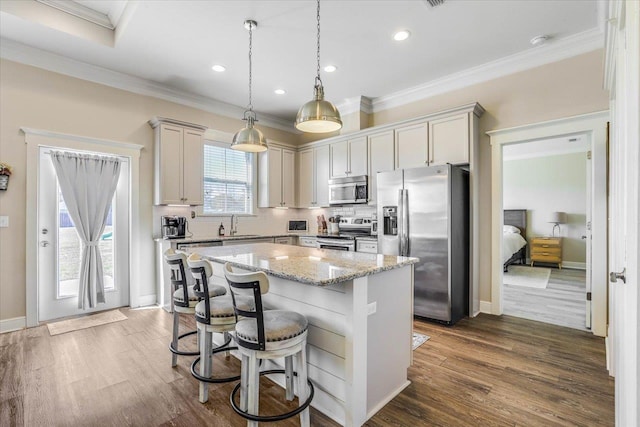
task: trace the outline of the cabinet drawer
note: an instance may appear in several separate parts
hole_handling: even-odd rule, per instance
[[[317,244],[317,238],[301,237],[299,239],[299,246],[310,247],[316,248]]]
[[[560,263],[562,261],[560,256],[556,255],[536,254],[532,254],[531,257],[531,261],[542,262],[556,263]]]
[[[370,253],[376,254],[377,252],[377,246],[378,248],[377,242],[367,241],[358,241],[356,250],[357,252]]]
[[[533,238],[532,241],[532,246],[540,246],[549,247],[554,246],[559,247],[560,245],[560,239],[558,238]]]
[[[557,246],[552,246],[540,245],[538,246],[532,246],[531,249],[531,253],[532,255],[537,254],[544,255],[561,256],[561,248]]]

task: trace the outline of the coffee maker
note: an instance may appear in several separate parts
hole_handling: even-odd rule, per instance
[[[161,220],[162,224],[162,234],[164,239],[185,238],[186,225],[187,221],[185,217],[177,216],[162,216]]]

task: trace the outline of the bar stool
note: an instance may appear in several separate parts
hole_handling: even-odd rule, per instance
[[[185,266],[187,263],[187,258],[185,254],[176,252],[172,249],[167,249],[164,253],[164,258],[169,266],[171,273],[171,282],[173,289],[171,304],[173,315],[173,336],[169,348],[172,353],[172,367],[177,366],[177,356],[197,356],[200,352],[184,351],[178,349],[178,343],[180,339],[197,333],[197,329],[179,335],[179,329],[180,315],[194,315],[195,311],[195,307],[199,299],[194,290],[194,286],[189,286],[186,279],[185,270]],[[217,286],[208,288],[208,293],[211,297],[226,294],[226,288],[222,286]]]
[[[242,357],[241,382],[235,386],[230,397],[231,404],[236,413],[248,420],[248,427],[257,426],[259,422],[279,421],[300,414],[301,426],[306,427],[310,426],[309,407],[314,395],[314,388],[307,375],[306,347],[308,322],[305,316],[295,312],[282,310],[263,310],[262,295],[269,291],[269,280],[264,272],[234,273],[230,263],[225,263],[224,272],[230,288],[236,314],[246,318],[238,320],[235,326],[235,340]],[[298,376],[296,388],[300,406],[293,411],[273,416],[259,416],[259,375],[285,373],[286,399],[290,401],[294,399],[294,376]],[[285,369],[259,371],[259,364],[262,360],[279,358],[285,357]],[[241,297],[252,296],[255,308],[247,312],[239,302]],[[240,405],[236,405],[235,398],[240,389]],[[297,373],[293,368],[294,357]]]
[[[212,378],[212,355],[224,351],[229,358],[229,350],[238,349],[231,346],[231,336],[229,332],[235,330],[236,318],[232,297],[228,295],[205,298],[210,293],[208,289],[220,287],[209,283],[213,273],[211,264],[194,253],[187,258],[187,262],[192,275],[197,282],[195,293],[203,299],[195,307],[195,316],[200,337],[200,349],[199,356],[193,362],[191,366],[191,374],[200,381],[199,392],[199,402],[204,403],[208,401],[208,383],[223,383],[240,380],[240,375],[220,378]],[[223,333],[224,343],[216,348],[212,348],[212,333]],[[246,310],[253,310],[252,299],[244,297],[238,300],[239,306]],[[200,373],[197,372],[197,366],[200,362]]]

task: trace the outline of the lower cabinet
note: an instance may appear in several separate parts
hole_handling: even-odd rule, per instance
[[[316,248],[317,244],[317,239],[316,237],[308,236],[300,236],[298,239],[298,244],[299,246]]]
[[[377,247],[378,249],[377,241],[371,240],[357,240],[356,243],[356,252],[360,252],[367,253],[377,254]]]
[[[248,239],[228,240],[224,240],[223,242],[223,246],[240,245],[246,244],[263,243],[273,243],[273,238],[255,238],[253,239]]]
[[[294,237],[277,237],[273,239],[273,243],[278,244],[292,245]]]

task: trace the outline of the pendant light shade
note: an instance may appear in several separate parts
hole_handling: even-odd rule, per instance
[[[268,148],[266,139],[260,130],[254,127],[254,123],[258,121],[252,105],[252,32],[257,26],[257,22],[252,20],[246,20],[243,25],[249,32],[249,100],[248,109],[244,111],[244,116],[243,120],[246,121],[246,126],[236,133],[233,138],[232,143],[230,148],[236,150],[248,152],[259,152],[266,151]]]
[[[324,90],[320,76],[320,0],[317,0],[317,75],[315,79],[314,92],[314,99],[304,104],[300,109],[297,115],[295,126],[300,131],[312,133],[323,133],[335,131],[341,129],[342,123],[339,111],[332,103],[324,99]]]

